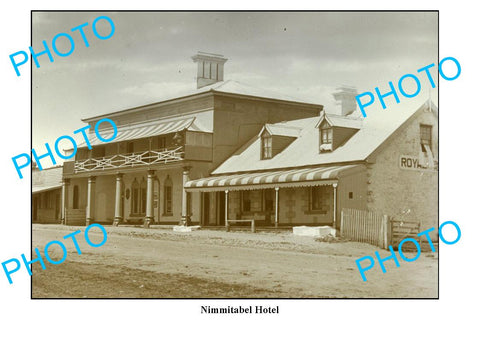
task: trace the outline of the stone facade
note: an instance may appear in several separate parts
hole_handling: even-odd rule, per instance
[[[382,150],[371,159],[367,169],[368,190],[367,195],[367,209],[386,215],[395,220],[419,222],[422,230],[438,226],[438,171],[433,169],[401,169],[400,164],[400,158],[404,155],[418,156],[421,149],[420,140],[420,124],[432,125],[432,152],[435,158],[438,159],[438,119],[435,112],[422,111],[401,128],[383,145]]]

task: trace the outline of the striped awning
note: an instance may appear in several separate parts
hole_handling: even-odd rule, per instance
[[[202,191],[243,190],[250,190],[281,187],[297,187],[306,186],[329,185],[337,183],[341,175],[345,172],[354,172],[365,168],[361,165],[344,165],[338,166],[308,168],[288,170],[284,170],[255,173],[235,174],[220,176],[210,177],[188,181],[185,185],[186,191]]]
[[[118,128],[117,135],[114,140],[109,143],[114,143],[122,141],[139,139],[149,137],[160,135],[163,135],[180,131],[194,127],[193,124],[196,117],[192,117],[187,119],[174,120],[160,123],[145,125],[141,125]],[[89,141],[92,146],[103,144],[105,143],[98,139],[94,133],[89,135]],[[113,135],[113,128],[106,130],[100,130],[100,135],[105,139],[110,139]],[[87,145],[84,141],[79,147],[83,147]]]

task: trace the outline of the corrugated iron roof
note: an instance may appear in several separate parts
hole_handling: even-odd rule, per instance
[[[209,92],[213,92],[237,95],[241,95],[276,100],[294,102],[307,105],[323,106],[321,103],[295,97],[274,91],[260,88],[247,84],[233,80],[225,80],[198,89],[194,89],[190,91],[184,91],[175,96],[169,96],[161,99],[157,102],[113,112],[94,116],[83,119],[81,121],[91,121],[102,117],[106,117],[125,114],[131,111],[155,106],[170,101],[188,97]]]
[[[123,127],[118,128],[117,135],[111,143],[116,142],[139,139],[154,136],[172,133],[174,132],[181,131],[190,127],[195,118],[191,118],[187,119],[182,119],[147,125],[143,125]],[[106,144],[97,138],[98,137],[94,135],[89,138],[91,146]],[[102,131],[101,134],[104,139],[110,139],[113,135],[113,129],[109,129],[108,131]],[[85,143],[79,147],[84,146]]]
[[[348,128],[359,129],[361,128],[363,123],[363,119],[359,117],[351,116],[353,117],[347,116],[336,115],[330,114],[325,114],[321,116],[322,118],[319,123],[325,118],[327,121],[331,126]],[[318,123],[317,126],[318,128]]]
[[[290,121],[284,124],[301,128],[299,136],[283,150],[270,159],[261,159],[261,138],[258,136],[241,148],[241,152],[234,154],[213,171],[211,175],[218,175],[238,172],[259,171],[286,168],[301,167],[339,163],[363,161],[372,153],[398,128],[410,117],[418,111],[428,108],[428,101],[420,104],[412,99],[403,104],[393,104],[389,110],[377,110],[376,114],[371,110],[362,127],[348,141],[331,152],[319,152],[319,130],[317,126],[322,117],[314,117]]]
[[[320,105],[318,103],[314,103],[306,101],[305,100],[288,95],[265,89],[259,88],[233,80],[227,80],[220,82],[216,83],[210,86],[202,87],[195,92],[200,93],[212,90],[218,92],[251,96],[263,98],[279,100],[286,101],[290,101],[308,104]]]
[[[286,122],[280,122],[282,123],[272,124],[265,124],[265,128],[271,135],[280,136],[294,137],[298,137],[302,129],[298,127],[291,126]],[[263,128],[262,131],[260,134],[263,132]]]
[[[128,140],[132,140],[155,136],[163,135],[185,130],[191,131],[212,132],[201,123],[196,121],[196,116],[183,119],[170,119],[160,120],[154,123],[129,125],[124,127],[119,127],[117,131],[117,135],[113,141],[107,143],[114,143]],[[92,146],[106,144],[105,142],[98,139],[96,135],[91,133],[89,136],[89,141]],[[100,131],[101,136],[105,139],[110,139],[113,135],[113,129],[109,129]],[[84,141],[77,146],[80,147],[86,147],[86,142]]]
[[[63,167],[59,166],[57,167],[47,168],[43,170],[32,170],[32,193],[36,193],[50,190],[54,189],[61,188],[62,175],[63,171]]]
[[[56,189],[60,189],[62,187],[61,183],[57,185],[46,186],[42,186],[38,187],[39,186],[32,187],[32,194],[34,194],[39,193]]]

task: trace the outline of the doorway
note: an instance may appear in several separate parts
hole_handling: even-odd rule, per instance
[[[33,199],[32,206],[33,210],[32,215],[32,221],[35,222],[37,221],[37,217],[38,201],[38,197],[34,197]]]
[[[55,196],[55,220],[57,223],[61,220],[60,211],[60,196],[61,195],[57,194]]]
[[[217,192],[217,206],[216,204],[217,210],[217,217],[218,225],[225,225],[225,192],[223,191],[219,191],[221,192]]]
[[[202,213],[203,219],[202,223],[204,226],[209,224],[210,220],[210,197],[209,192],[204,192],[202,193],[203,199],[203,209]]]

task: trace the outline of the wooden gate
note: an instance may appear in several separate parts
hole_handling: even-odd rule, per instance
[[[420,223],[416,222],[401,221],[393,220],[391,221],[392,227],[392,237],[391,244],[393,249],[397,250],[400,242],[406,238],[412,238],[416,240],[421,245],[420,237],[416,235],[420,232]],[[416,251],[416,246],[411,242],[406,242],[402,247],[402,251]]]
[[[384,249],[388,248],[390,237],[390,226],[387,215],[382,215],[369,211],[345,208],[343,208],[341,214],[341,236],[356,241],[363,242],[378,246]]]

